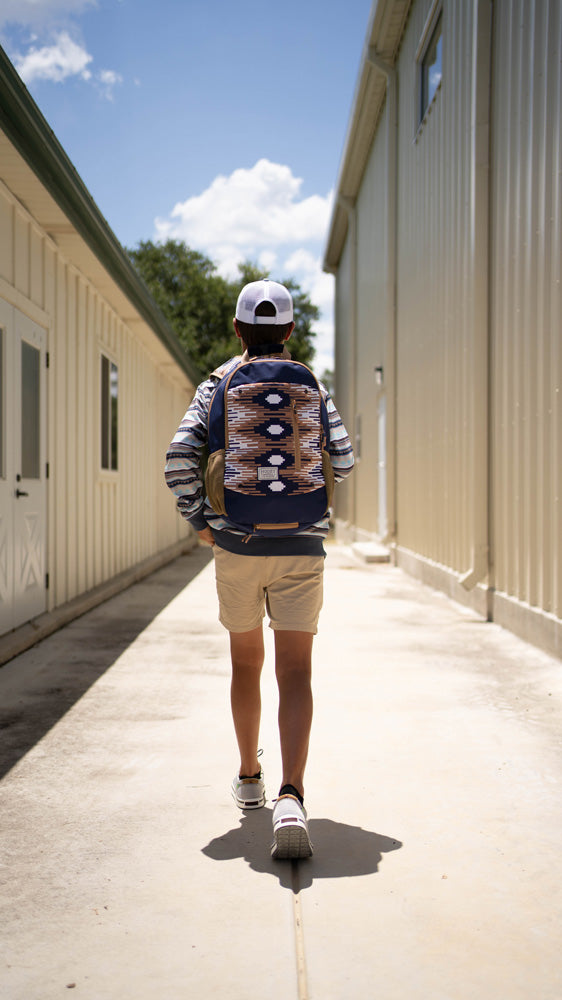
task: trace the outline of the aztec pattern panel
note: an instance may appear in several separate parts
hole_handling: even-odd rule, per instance
[[[16,548],[16,592],[23,594],[36,588],[42,589],[44,585],[43,566],[43,540],[39,516],[30,513],[23,516],[23,536],[20,540],[20,544]]]
[[[227,489],[248,495],[303,494],[323,487],[321,426],[320,419],[320,395],[317,389],[307,386],[291,385],[289,393],[287,383],[269,382],[265,384],[240,385],[227,391],[228,421],[228,445],[226,449],[225,477],[224,484]]]

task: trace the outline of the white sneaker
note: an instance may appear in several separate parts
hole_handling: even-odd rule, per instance
[[[277,799],[273,812],[273,843],[271,849],[271,855],[273,859],[300,859],[312,856],[313,849],[308,830],[306,811],[297,798],[289,794],[284,794]]]
[[[255,809],[263,807],[265,803],[265,788],[262,770],[259,775],[252,777],[241,777],[237,774],[232,781],[231,792],[236,805],[241,809]]]

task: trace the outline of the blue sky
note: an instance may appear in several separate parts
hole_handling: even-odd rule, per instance
[[[131,247],[143,239],[179,238],[208,255],[226,276],[234,276],[237,262],[248,258],[271,271],[274,278],[295,277],[321,309],[315,367],[319,373],[331,365],[333,278],[320,272],[325,236],[371,4],[370,0],[285,0],[284,4],[249,0],[0,0],[0,40],[120,242]]]

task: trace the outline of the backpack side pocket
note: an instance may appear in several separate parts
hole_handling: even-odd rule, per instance
[[[205,478],[205,483],[207,498],[213,510],[218,514],[225,516],[226,514],[224,496],[225,451],[225,449],[219,449],[209,456]]]
[[[322,468],[327,496],[327,506],[330,507],[332,503],[335,486],[335,476],[329,453],[325,448],[322,452]]]

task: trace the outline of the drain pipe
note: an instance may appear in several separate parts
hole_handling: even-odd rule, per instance
[[[489,268],[489,148],[492,15],[491,0],[476,0],[474,7],[472,50],[471,142],[471,181],[470,264],[473,281],[471,301],[472,385],[472,433],[470,463],[472,491],[472,552],[470,569],[460,577],[460,583],[468,591],[489,576],[490,568],[490,439],[489,415],[490,411]]]
[[[386,445],[387,485],[387,529],[385,537],[380,540],[384,544],[396,543],[397,525],[397,439],[396,435],[397,413],[397,189],[398,133],[397,75],[395,67],[385,61],[378,55],[374,46],[369,46],[367,53],[367,61],[386,77],[387,120],[386,135],[387,162],[386,167],[386,232],[387,236],[386,259],[386,332],[384,386],[387,394]]]

